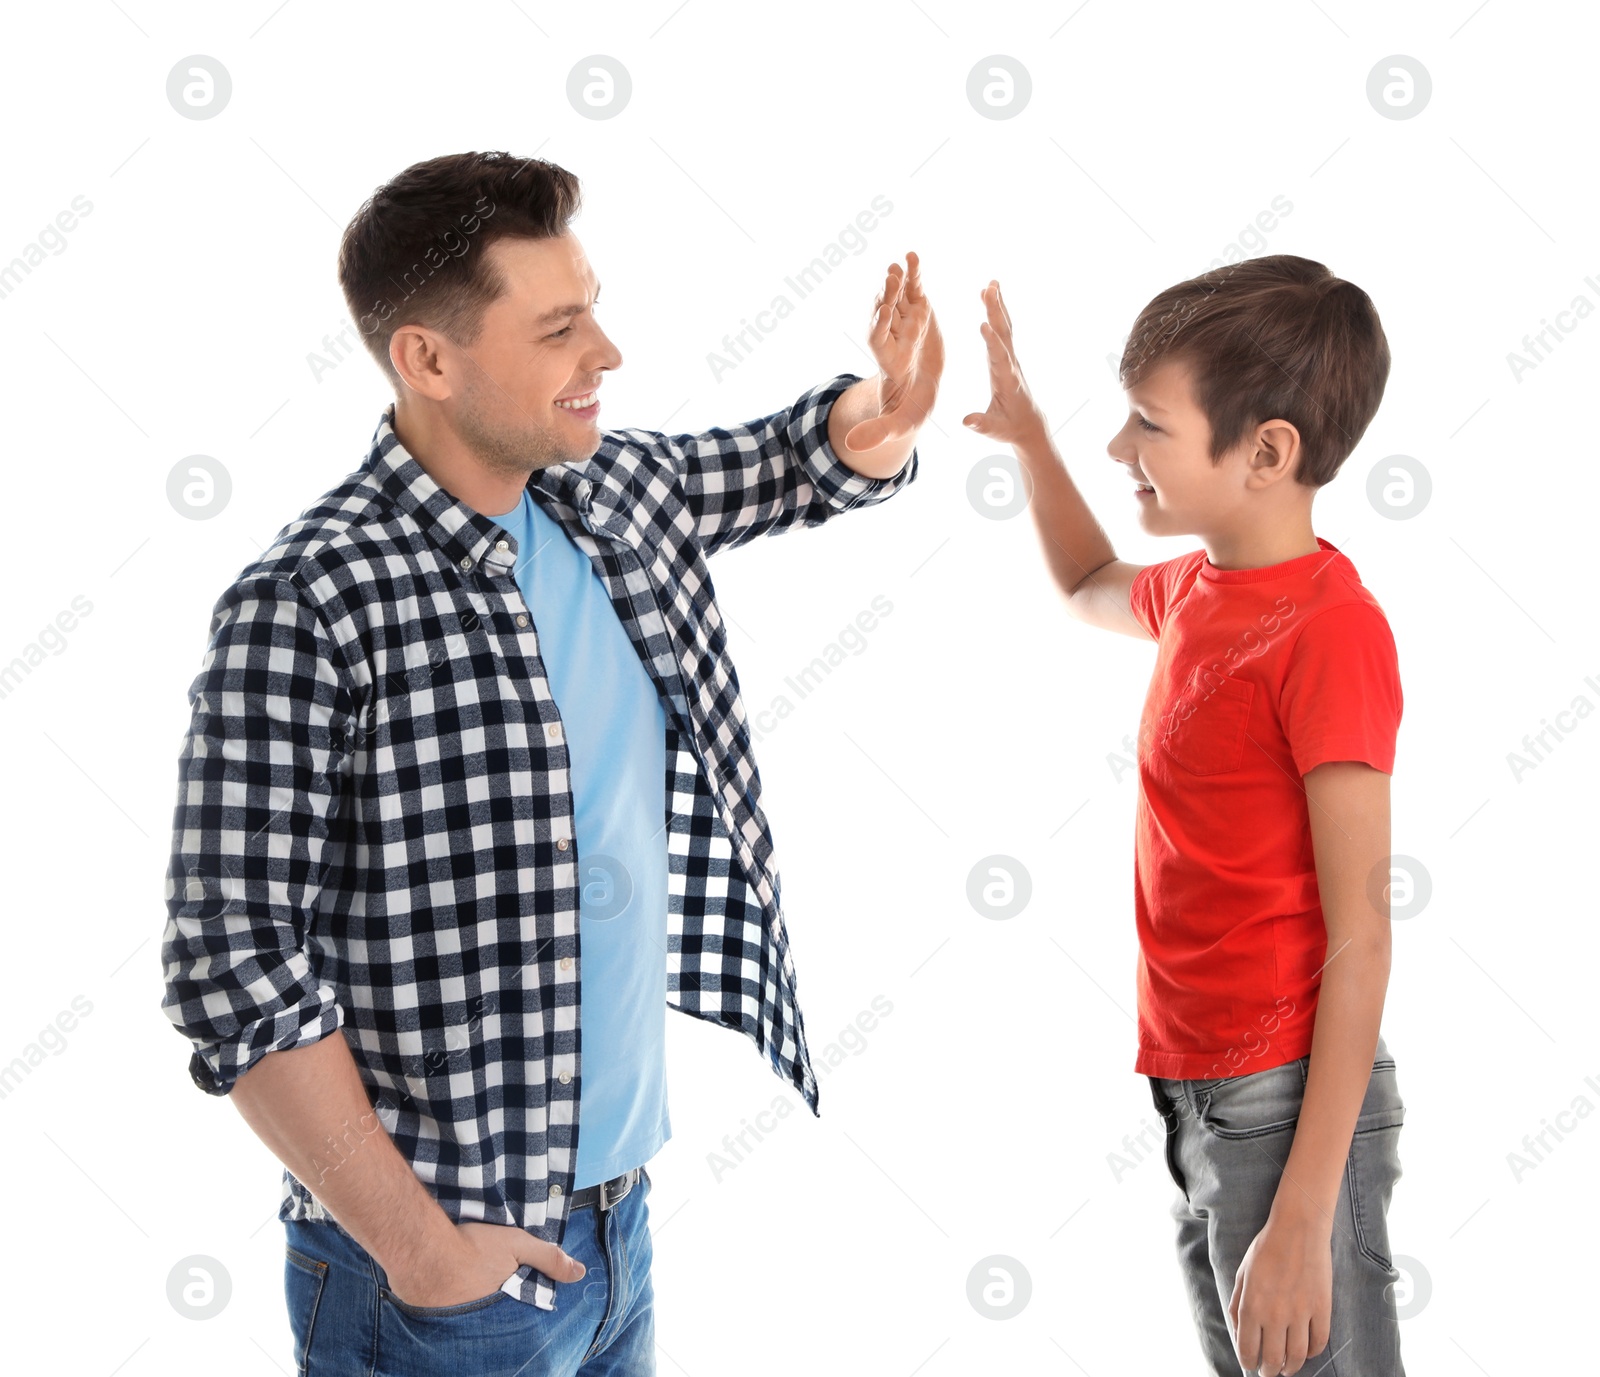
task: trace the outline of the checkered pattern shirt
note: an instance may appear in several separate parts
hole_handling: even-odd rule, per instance
[[[181,752],[162,946],[166,1015],[192,1043],[191,1078],[219,1096],[267,1053],[307,1045],[342,1028],[379,1120],[451,1219],[512,1224],[560,1244],[568,1214],[581,1094],[578,863],[568,754],[530,615],[512,572],[519,552],[507,531],[446,493],[397,441],[390,406],[362,465],[291,523],[217,600]],[[665,840],[669,858],[668,1006],[746,1034],[816,1113],[818,1088],[808,1054],[780,902],[780,881],[744,708],[705,556],[885,499],[915,479],[917,453],[890,479],[868,479],[843,464],[826,440],[830,406],[857,375],[840,374],[771,416],[697,435],[608,430],[591,459],[535,471],[528,488],[589,558],[667,709]],[[325,1207],[286,1169],[279,1218],[327,1218]],[[555,1308],[551,1280],[526,1264],[506,1288],[541,1309]]]

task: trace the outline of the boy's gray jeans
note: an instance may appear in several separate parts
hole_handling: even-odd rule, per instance
[[[1310,1055],[1265,1070],[1224,1079],[1186,1080],[1147,1077],[1166,1128],[1166,1163],[1178,1190],[1171,1212],[1177,1224],[1177,1251],[1202,1348],[1215,1377],[1239,1377],[1241,1371],[1227,1316],[1237,1271],[1247,1249],[1267,1219],[1294,1136]],[[1296,1377],[1403,1377],[1394,1287],[1400,1273],[1393,1265],[1385,1218],[1393,1185],[1402,1173],[1397,1146],[1405,1111],[1396,1080],[1395,1064],[1380,1036],[1369,1083],[1354,1134],[1332,1226],[1333,1284],[1330,1340],[1322,1353],[1308,1357]]]

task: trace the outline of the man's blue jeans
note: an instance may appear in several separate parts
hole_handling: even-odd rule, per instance
[[[1310,1059],[1308,1055],[1279,1066],[1226,1079],[1184,1080],[1149,1077],[1154,1102],[1166,1125],[1166,1165],[1178,1189],[1170,1210],[1176,1222],[1178,1257],[1208,1372],[1228,1377],[1241,1374],[1227,1312],[1242,1257],[1268,1218],[1297,1126]],[[1299,1377],[1403,1377],[1394,1286],[1400,1275],[1393,1263],[1385,1215],[1401,1169],[1397,1143],[1405,1114],[1392,1055],[1380,1036],[1370,1078],[1356,1124],[1331,1228],[1333,1286],[1330,1339],[1323,1352],[1306,1360]]]
[[[334,1222],[286,1221],[285,1285],[297,1373],[310,1377],[569,1377],[655,1377],[653,1293],[650,1274],[652,1247],[646,1200],[651,1187],[646,1171],[623,1199],[604,1213],[592,1205],[570,1213],[562,1247],[588,1269],[581,1281],[556,1284],[556,1310],[550,1313],[501,1292],[454,1306],[418,1308],[402,1302],[389,1291],[384,1269],[346,1232]]]

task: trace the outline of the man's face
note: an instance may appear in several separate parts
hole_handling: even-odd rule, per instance
[[[569,232],[552,239],[505,238],[493,242],[487,250],[509,288],[486,308],[478,340],[455,351],[462,379],[461,391],[444,402],[446,413],[464,443],[492,470],[525,478],[529,470],[586,459],[596,451],[600,439],[598,389],[604,372],[619,366],[623,358],[596,321],[592,307],[601,287],[576,237]],[[588,401],[586,409],[572,409],[573,401]]]
[[[1212,427],[1194,398],[1190,367],[1181,359],[1170,359],[1151,369],[1139,383],[1126,390],[1130,408],[1128,420],[1106,446],[1112,458],[1128,467],[1130,480],[1153,487],[1153,492],[1136,489],[1131,499],[1139,504],[1141,528],[1152,534],[1226,535],[1240,527],[1249,491],[1245,485],[1255,441],[1249,436],[1213,464],[1209,454]]]

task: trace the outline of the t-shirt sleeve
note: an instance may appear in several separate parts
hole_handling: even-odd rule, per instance
[[[1290,651],[1280,698],[1280,719],[1294,762],[1302,776],[1321,763],[1334,760],[1362,761],[1386,773],[1392,773],[1397,732],[1403,706],[1396,647],[1389,624],[1380,609],[1363,601],[1338,605],[1318,614],[1305,625]]]
[[[1137,572],[1129,586],[1130,609],[1135,617],[1153,639],[1158,639],[1168,611],[1192,582],[1193,576],[1206,552],[1202,550],[1185,554],[1170,560],[1144,566]]]

